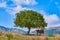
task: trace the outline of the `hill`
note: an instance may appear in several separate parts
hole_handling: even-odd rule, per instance
[[[0,30],[2,30],[6,32],[10,32],[23,34],[27,34],[27,31],[21,30],[23,29],[13,28],[7,28],[3,26],[0,26]],[[60,34],[60,26],[58,27],[51,27],[44,30],[44,34],[47,35],[52,36],[50,35]],[[36,34],[36,31],[34,30],[29,33],[31,34]]]
[[[26,34],[27,32],[21,29],[15,28],[7,28],[3,26],[0,26],[0,30],[7,32],[11,32],[16,33]]]
[[[56,27],[50,27],[44,30],[46,31],[44,33],[47,35],[51,35],[60,34],[60,26]]]

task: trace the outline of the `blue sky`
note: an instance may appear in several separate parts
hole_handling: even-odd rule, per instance
[[[60,0],[0,0],[0,24],[1,26],[10,27],[14,27],[14,23],[13,23],[15,18],[15,14],[22,10],[34,10],[44,15],[45,20],[48,24],[47,28],[48,27],[51,27],[60,26]]]

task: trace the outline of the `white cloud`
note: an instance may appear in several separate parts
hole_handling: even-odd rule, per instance
[[[57,15],[55,14],[47,15],[49,14],[44,11],[44,10],[40,10],[40,13],[44,15],[45,21],[49,24],[54,23],[58,21],[59,21],[59,19]]]
[[[53,24],[55,25],[51,24],[53,25],[48,25],[48,27],[59,27],[60,26],[60,22],[59,24]]]
[[[60,27],[60,22],[59,24],[55,24],[49,25],[46,27],[44,28],[48,29],[56,27]]]
[[[0,9],[2,7],[6,7],[6,5],[7,7],[6,2],[1,2],[0,5]]]
[[[3,1],[0,3],[0,7],[2,7],[6,9],[6,13],[7,12],[12,15],[14,15],[18,12],[22,10],[26,10],[25,9],[27,10],[31,8],[22,7],[22,5],[36,5],[37,4],[36,0],[11,0],[14,4],[10,4],[12,5],[16,5],[16,7],[9,7],[9,4],[8,6],[7,1]],[[8,0],[8,1],[9,1],[9,0]]]
[[[36,0],[26,0],[25,3],[29,5],[30,3],[32,5],[36,5],[37,4]]]
[[[59,20],[60,20],[59,17],[55,14],[48,15],[48,13],[46,13],[46,11],[43,10],[40,10],[40,13],[44,15],[44,18],[45,20],[48,23],[47,27],[56,27],[56,26],[60,26]],[[54,24],[54,23],[57,23],[57,24]],[[58,22],[58,23],[57,22]]]
[[[59,19],[57,15],[53,14],[52,15],[46,16],[45,17],[45,21],[49,24],[54,23],[58,21],[59,21]]]
[[[17,6],[12,8],[10,7],[6,7],[6,12],[7,12],[12,15],[14,15],[20,11],[23,10],[27,10],[31,8],[28,8],[20,6],[23,4],[24,5],[31,5],[29,4],[34,5],[38,4],[37,3],[36,0],[10,0]]]
[[[27,5],[36,5],[37,4],[36,0],[12,0],[13,2],[20,5],[20,4]]]
[[[45,16],[45,21],[48,23],[47,28],[50,27],[56,27],[60,26],[60,25],[59,21],[60,23],[59,19],[60,20],[56,14],[51,14],[53,15]]]
[[[14,15],[20,11],[26,9],[21,6],[17,5],[17,6],[13,8],[9,8],[5,11],[12,15]]]

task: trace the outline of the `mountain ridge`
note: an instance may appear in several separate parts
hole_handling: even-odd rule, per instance
[[[7,32],[11,32],[16,33],[26,34],[27,32],[21,29],[15,28],[9,28],[2,26],[0,26],[0,30]]]
[[[0,30],[2,30],[6,32],[10,32],[23,34],[27,34],[27,31],[21,30],[23,29],[13,28],[9,28],[2,26],[0,26]],[[44,30],[44,34],[49,35],[60,34],[60,26],[58,27],[54,27],[47,29]],[[32,33],[30,34],[36,34],[36,31],[34,30],[30,32]]]

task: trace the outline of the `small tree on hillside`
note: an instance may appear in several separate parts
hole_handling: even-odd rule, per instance
[[[16,18],[14,22],[16,26],[21,27],[27,27],[28,29],[28,35],[30,33],[30,29],[33,28],[39,28],[37,27],[43,28],[47,26],[47,24],[44,20],[43,15],[39,13],[32,10],[23,10],[25,11],[20,11],[20,12],[16,14]]]

